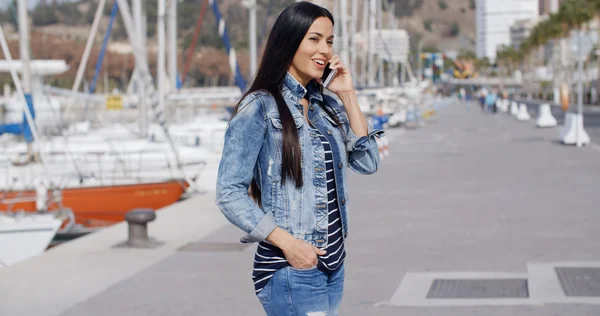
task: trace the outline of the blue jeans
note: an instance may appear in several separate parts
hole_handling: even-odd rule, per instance
[[[268,316],[335,316],[339,315],[339,309],[342,297],[344,280],[344,263],[338,269],[327,274],[316,267],[308,269],[296,269],[292,267],[288,267],[278,270],[257,296],[259,299]]]

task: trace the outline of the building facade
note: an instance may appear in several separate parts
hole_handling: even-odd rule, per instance
[[[514,49],[518,49],[521,44],[524,40],[528,38],[531,32],[536,25],[548,17],[543,15],[542,17],[534,18],[535,19],[517,20],[510,28],[510,44]]]
[[[566,0],[539,0],[539,11],[540,15],[553,13],[557,12],[559,8],[562,3],[568,1]]]
[[[487,57],[491,61],[495,61],[497,49],[503,45],[510,45],[511,40],[510,31],[511,26],[518,20],[528,20],[537,18],[539,15],[539,0],[477,0],[476,5],[476,53],[478,58],[482,58]]]

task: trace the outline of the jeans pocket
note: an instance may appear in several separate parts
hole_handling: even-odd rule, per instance
[[[317,269],[318,265],[313,266],[315,267],[305,268],[295,268],[290,265],[289,268],[290,270],[298,272],[309,272]]]
[[[261,303],[261,304],[265,305],[266,304],[270,301],[271,297],[273,278],[271,278],[263,288],[257,295],[257,297]]]

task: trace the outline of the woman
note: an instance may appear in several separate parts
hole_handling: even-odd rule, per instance
[[[333,30],[333,17],[326,9],[307,2],[297,2],[286,8],[277,19],[269,36],[261,63],[254,82],[238,104],[226,132],[223,154],[218,173],[217,188],[217,203],[227,219],[247,233],[241,242],[258,242],[254,263],[253,278],[256,294],[268,315],[337,315],[343,291],[345,250],[344,241],[347,235],[348,201],[345,166],[361,174],[373,174],[379,166],[379,157],[375,137],[381,135],[383,131],[368,131],[367,123],[359,107],[350,74],[338,56],[332,56]],[[332,97],[322,94],[321,77],[328,61],[337,74],[328,89],[339,97],[341,105]]]

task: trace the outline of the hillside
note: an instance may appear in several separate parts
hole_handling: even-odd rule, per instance
[[[420,40],[426,50],[454,50],[463,49],[474,50],[475,19],[474,14],[474,0],[390,0],[394,5],[400,28],[407,29],[411,35],[411,47],[414,52],[418,44]],[[36,58],[62,58],[67,60],[72,69],[66,74],[55,78],[52,83],[67,87],[73,79],[89,32],[98,0],[82,0],[71,3],[63,3],[39,5],[31,12],[32,24],[32,55]],[[193,62],[194,66],[189,76],[198,84],[226,84],[230,81],[226,55],[217,32],[216,22],[211,10],[207,8]],[[111,88],[124,85],[133,68],[133,56],[118,56],[130,54],[125,31],[120,17],[118,17],[114,26],[104,67],[111,77]],[[226,20],[232,44],[237,49],[240,66],[244,73],[248,70],[247,36],[248,14],[241,0],[221,0],[218,5]],[[182,0],[178,5],[179,41],[180,57],[191,42],[195,24],[201,10],[201,0]],[[264,43],[264,39],[277,14],[295,0],[258,0],[258,36],[260,43]],[[155,70],[156,34],[156,0],[146,0],[148,19],[148,40],[151,68]],[[94,64],[107,28],[112,1],[108,1],[88,66],[86,77],[92,77]],[[0,21],[10,21],[4,24],[15,24],[9,10],[0,11]],[[17,56],[17,38],[13,32],[12,52]],[[47,46],[49,42],[56,43],[51,49]],[[181,70],[184,58],[179,57]],[[5,75],[0,81],[8,81]]]
[[[400,27],[408,30],[411,35],[411,42],[416,43],[419,39],[423,40],[424,47],[436,48],[442,51],[463,49],[470,50],[474,50],[475,38],[475,7],[474,0],[396,0],[395,3],[411,3],[420,5],[413,7],[410,15],[403,14],[407,12],[398,11],[398,4],[396,4],[396,15],[399,19]]]

